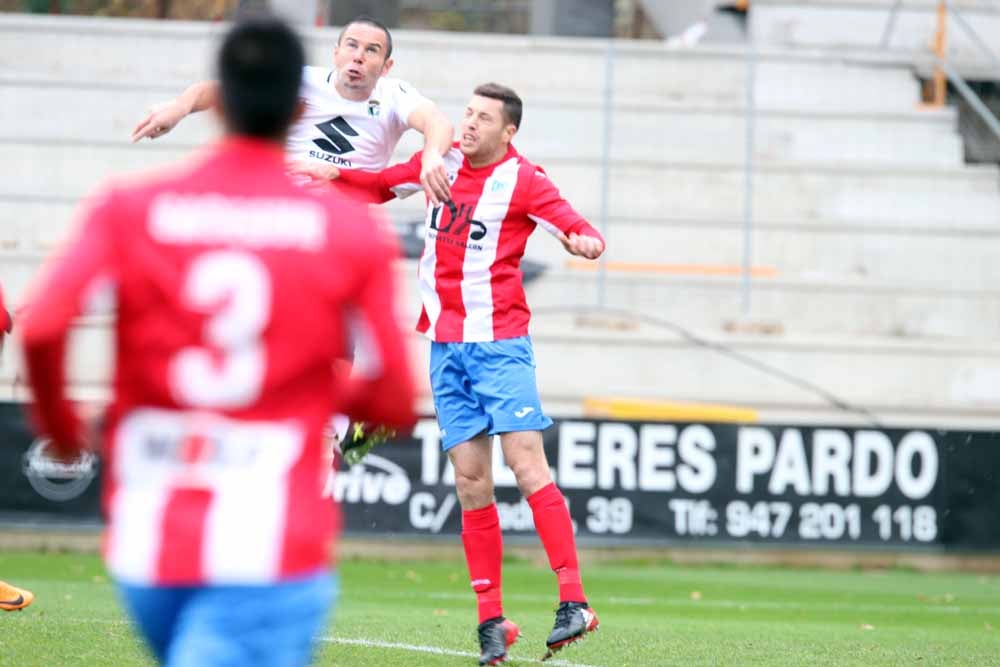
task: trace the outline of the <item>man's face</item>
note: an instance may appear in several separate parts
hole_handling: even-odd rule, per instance
[[[486,157],[492,155],[510,142],[517,128],[505,121],[503,114],[503,103],[496,99],[475,95],[467,105],[460,128],[460,149],[467,157]]]
[[[342,34],[339,42],[334,51],[334,64],[337,71],[338,86],[356,94],[370,95],[378,79],[388,73],[393,63],[387,56],[387,40],[384,31],[372,25],[358,23],[347,26]]]

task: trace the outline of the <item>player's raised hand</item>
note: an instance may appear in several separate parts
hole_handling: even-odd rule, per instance
[[[599,239],[595,237],[570,233],[568,236],[559,230],[557,237],[563,245],[567,252],[576,256],[580,256],[589,259],[597,259],[604,252],[604,243]]]
[[[136,126],[131,135],[131,141],[135,143],[144,138],[154,139],[164,135],[174,128],[189,112],[175,100],[161,105],[154,106],[148,115]]]
[[[423,154],[420,181],[428,199],[432,205],[437,206],[451,198],[449,181],[443,158],[437,151],[428,151]]]

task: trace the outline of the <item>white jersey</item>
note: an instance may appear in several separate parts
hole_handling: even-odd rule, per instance
[[[407,120],[411,112],[426,99],[407,83],[396,79],[383,77],[379,79],[370,97],[363,101],[352,101],[343,98],[335,88],[335,70],[308,66],[304,68],[300,97],[305,104],[303,116],[292,126],[286,145],[286,155],[297,161],[319,160],[340,167],[370,171],[379,171],[385,168],[402,134],[408,129]]]

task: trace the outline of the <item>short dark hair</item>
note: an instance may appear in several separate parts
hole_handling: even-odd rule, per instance
[[[293,121],[298,103],[305,54],[300,39],[288,25],[273,16],[257,15],[238,22],[224,38],[217,63],[223,113],[231,131],[237,134],[269,139],[281,139]]]
[[[493,82],[482,84],[475,88],[474,93],[476,95],[498,100],[503,103],[502,108],[504,119],[507,123],[513,124],[515,128],[519,128],[521,122],[523,110],[522,100],[513,89]]]
[[[387,59],[391,56],[393,49],[393,43],[391,34],[387,26],[377,19],[367,15],[359,15],[344,25],[338,38],[337,43],[339,45],[345,31],[353,24],[363,24],[372,26],[383,31],[386,37],[386,51],[385,58]]]

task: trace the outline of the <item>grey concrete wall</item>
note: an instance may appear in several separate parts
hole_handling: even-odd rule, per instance
[[[916,79],[904,60],[893,56],[830,55],[762,48],[756,96],[762,109],[756,123],[755,265],[773,270],[773,277],[755,282],[751,319],[785,331],[762,343],[729,336],[724,327],[741,316],[738,279],[671,273],[671,265],[734,266],[742,259],[744,63],[741,50],[715,47],[676,52],[651,44],[620,44],[617,52],[608,237],[610,262],[656,266],[608,273],[608,302],[670,319],[710,337],[719,337],[865,403],[896,414],[932,409],[939,420],[995,413],[1000,399],[984,388],[997,367],[1000,302],[993,248],[1000,232],[1000,182],[995,168],[964,165],[952,112],[919,111]],[[78,199],[108,177],[156,167],[192,154],[218,133],[209,115],[190,118],[164,139],[133,146],[126,141],[130,129],[150,105],[168,99],[192,81],[211,75],[210,59],[221,25],[0,16],[0,274],[0,280],[17,300],[42,261],[67,233]],[[599,40],[416,33],[397,33],[397,75],[409,79],[456,118],[474,84],[491,78],[516,86],[528,104],[518,147],[542,165],[578,209],[596,222],[601,209],[600,137],[605,43]],[[565,321],[539,317],[537,333],[544,395],[567,406],[592,393],[742,402],[771,411],[824,411],[812,399],[787,387],[777,389],[685,343],[660,336],[605,338]],[[596,274],[569,266],[559,245],[542,232],[529,245],[529,254],[550,264],[548,275],[530,287],[529,297],[538,307],[596,302]],[[105,346],[84,336],[79,387],[99,392]],[[335,30],[306,31],[312,62],[329,63]],[[601,355],[600,381],[576,382],[578,354]],[[388,208],[399,219],[421,218],[422,202],[416,197]],[[9,349],[0,363],[0,397],[16,365]],[[414,312],[411,267],[402,267],[410,313]],[[419,136],[409,135],[396,153],[401,158],[420,146]]]

